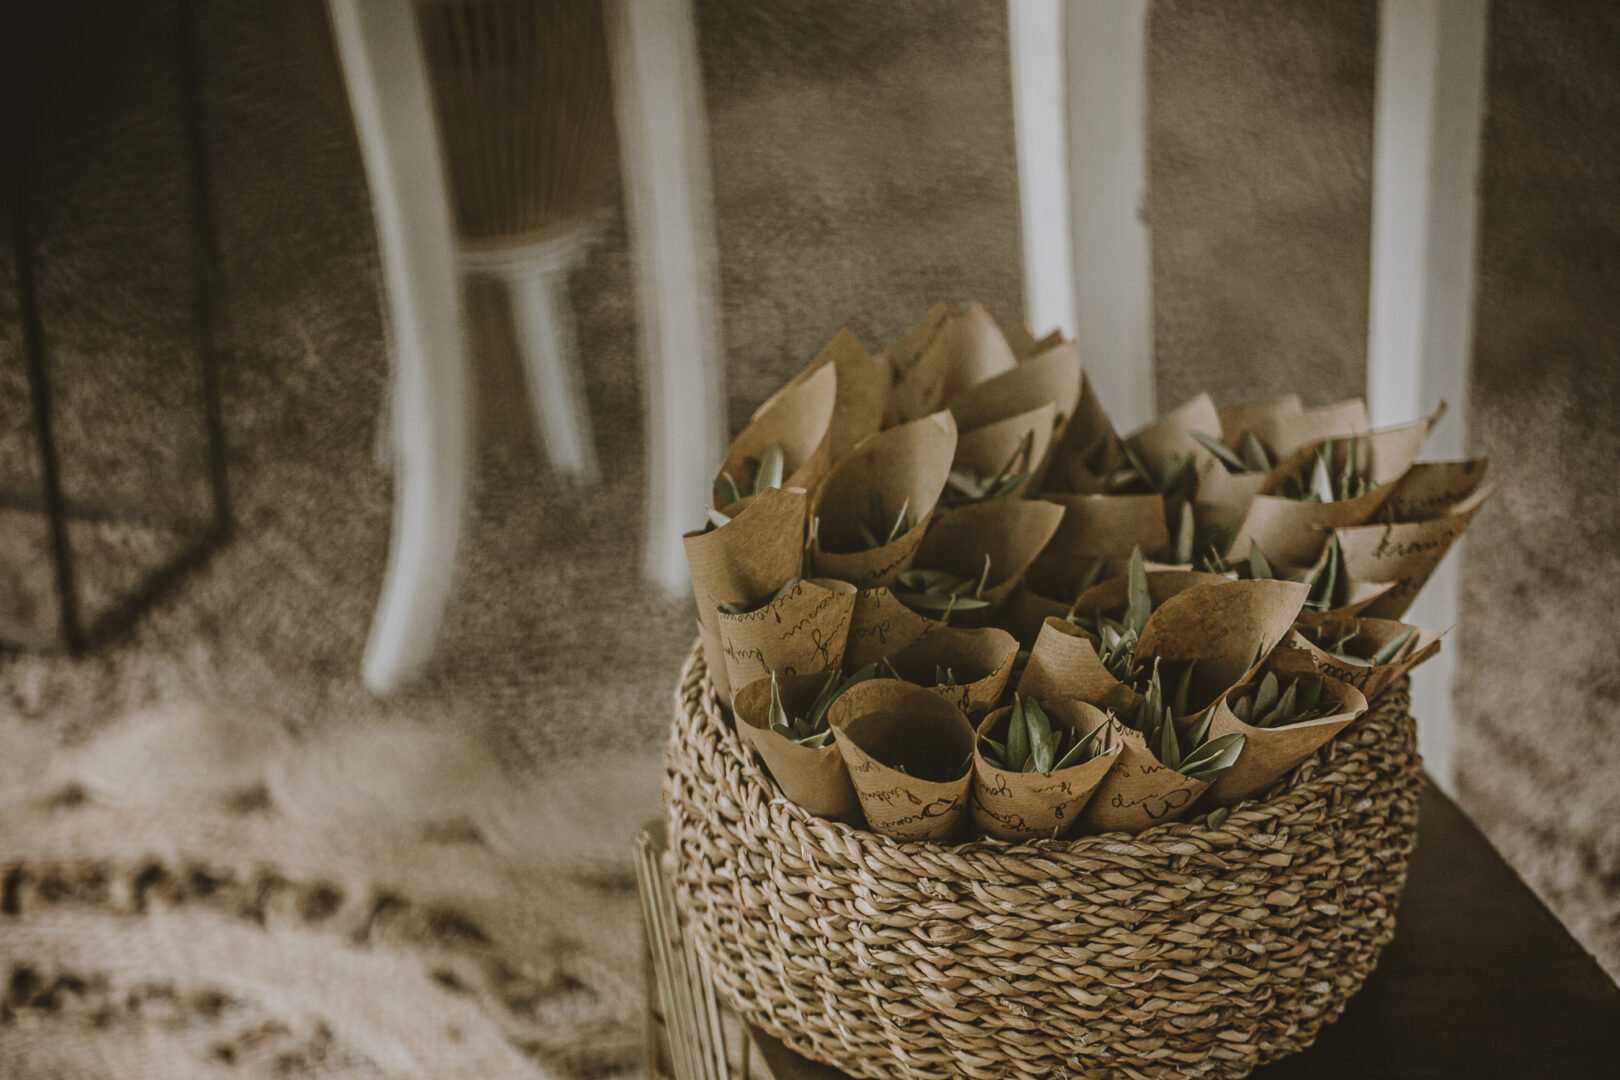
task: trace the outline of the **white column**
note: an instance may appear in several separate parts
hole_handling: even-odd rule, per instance
[[[1449,411],[1432,436],[1425,456],[1447,460],[1465,456],[1470,373],[1478,171],[1485,86],[1486,0],[1387,0],[1382,4],[1377,81],[1367,403],[1375,427],[1416,419],[1446,400]],[[1454,779],[1455,719],[1453,709],[1455,642],[1414,676],[1413,707],[1428,768],[1440,787],[1451,790]],[[1409,621],[1438,628],[1454,626],[1458,609],[1457,556],[1453,554],[1434,576],[1408,616]]]
[[[1156,414],[1147,163],[1147,0],[1068,0],[1065,11],[1066,85],[1071,232],[1077,344],[1089,379],[1121,432],[1150,420]]]
[[[1008,3],[1010,61],[1019,183],[1024,275],[1025,324],[1038,337],[1058,328],[1069,338],[1076,334],[1075,289],[1070,227],[1064,12],[1062,0],[1012,0]]]
[[[636,268],[647,412],[648,505],[645,567],[649,579],[673,596],[685,595],[689,585],[680,533],[699,526],[710,498],[709,483],[724,450],[723,367],[717,301],[716,244],[712,222],[709,157],[692,0],[609,0],[605,3],[628,224]]]

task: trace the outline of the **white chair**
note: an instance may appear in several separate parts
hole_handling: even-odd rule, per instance
[[[585,250],[589,235],[579,228],[517,243],[458,244],[413,0],[329,0],[335,35],[371,188],[384,280],[393,380],[383,437],[395,474],[396,505],[388,567],[364,660],[364,678],[373,691],[388,692],[409,677],[431,653],[453,573],[471,457],[459,274],[482,274],[504,281],[512,301],[537,421],[548,456],[559,470],[586,481],[596,476],[595,453],[577,371],[565,289],[568,272]],[[691,0],[607,0],[604,6],[627,211],[636,262],[648,414],[649,489],[645,563],[649,579],[676,597],[686,589],[680,534],[707,499],[707,470],[719,456],[723,431],[714,238],[710,217],[706,138]]]

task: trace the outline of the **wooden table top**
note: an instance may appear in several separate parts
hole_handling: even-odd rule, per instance
[[[1452,801],[1430,785],[1423,794],[1419,838],[1393,941],[1364,986],[1309,1050],[1252,1072],[1252,1080],[1442,1080],[1511,1077],[1515,1080],[1594,1080],[1620,1076],[1620,989],[1550,913]],[[805,1061],[757,1031],[755,1041],[777,1080],[844,1080],[844,1073]]]

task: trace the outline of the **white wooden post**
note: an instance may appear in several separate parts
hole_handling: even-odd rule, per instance
[[[628,224],[636,270],[647,411],[648,504],[645,567],[648,578],[674,596],[685,595],[689,584],[680,534],[701,524],[713,469],[717,468],[726,443],[715,239],[712,223],[710,169],[692,0],[608,0],[605,6]]]
[[[1064,33],[1072,258],[1076,339],[1088,379],[1122,432],[1149,421],[1156,414],[1150,240],[1147,211],[1147,34],[1148,0],[1071,0],[1066,4]]]
[[[1010,52],[1023,246],[1025,324],[1038,337],[1058,328],[1069,338],[1076,333],[1074,269],[1070,227],[1064,21],[1063,0],[1012,0],[1008,3]]]
[[[1465,456],[1471,346],[1478,172],[1485,83],[1486,0],[1386,0],[1382,5],[1377,79],[1368,373],[1368,408],[1375,427],[1402,422],[1430,413],[1444,399],[1450,409],[1430,440],[1427,457],[1450,459]],[[1454,782],[1455,719],[1454,715],[1455,641],[1413,677],[1413,707],[1429,772],[1443,789],[1451,790]],[[1435,574],[1409,614],[1409,621],[1438,628],[1450,628],[1457,620],[1458,586],[1455,554]]]

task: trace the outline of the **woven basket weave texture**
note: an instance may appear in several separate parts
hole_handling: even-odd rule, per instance
[[[804,1055],[857,1076],[901,1080],[1234,1077],[1309,1045],[1364,981],[1393,934],[1395,912],[1416,835],[1420,773],[1406,682],[1386,690],[1369,712],[1261,799],[1239,803],[1218,829],[1199,822],[1156,826],[1135,836],[1116,834],[1017,845],[904,843],[813,817],[786,800],[715,707],[701,650],[695,647],[684,670],[668,749],[666,787],[669,858],[682,913],[723,994],[742,1016]]]

